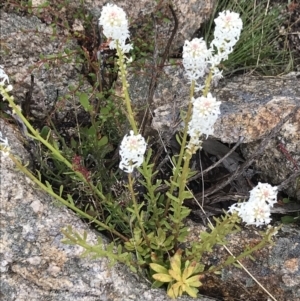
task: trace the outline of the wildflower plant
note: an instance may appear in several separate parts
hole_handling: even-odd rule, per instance
[[[113,236],[114,240],[104,248],[100,237],[97,245],[89,245],[86,233],[82,235],[69,227],[62,230],[65,236],[65,243],[78,244],[85,249],[85,255],[108,257],[111,263],[120,262],[129,266],[132,271],[137,272],[143,268],[147,270],[147,274],[153,282],[153,287],[167,286],[167,294],[174,299],[185,293],[193,297],[197,296],[203,274],[216,272],[225,266],[250,255],[252,251],[265,246],[277,230],[269,229],[264,235],[261,243],[237,256],[229,256],[223,265],[214,266],[207,270],[201,262],[203,253],[212,252],[215,245],[219,244],[226,245],[226,235],[239,231],[238,223],[242,221],[249,225],[261,226],[270,223],[270,208],[276,201],[277,188],[267,184],[259,184],[250,193],[249,202],[235,204],[221,218],[215,218],[215,225],[210,224],[208,230],[201,233],[198,241],[181,250],[182,244],[187,242],[188,230],[185,224],[185,219],[190,213],[190,209],[184,206],[184,200],[193,198],[193,194],[185,185],[193,173],[190,168],[190,159],[200,149],[203,140],[213,133],[214,124],[220,114],[220,103],[210,92],[210,86],[213,79],[222,76],[219,65],[233,50],[242,29],[242,22],[238,14],[228,11],[222,12],[215,21],[216,27],[215,36],[209,48],[201,38],[186,41],[183,48],[183,65],[190,83],[189,104],[183,120],[185,125],[183,131],[176,136],[181,148],[179,154],[172,158],[173,169],[171,178],[164,183],[168,188],[166,192],[157,192],[163,181],[157,178],[157,172],[151,162],[152,151],[147,144],[147,138],[139,133],[128,91],[127,64],[131,61],[127,56],[131,48],[128,21],[125,13],[119,6],[108,4],[103,7],[99,22],[109,43],[109,48],[116,49],[119,74],[123,86],[122,97],[131,129],[124,137],[119,148],[120,159],[119,168],[128,175],[127,188],[129,194],[123,195],[125,205],[122,207],[110,192],[104,193],[101,183],[92,180],[92,176],[86,169],[82,168],[79,156],[71,162],[65,158],[57,145],[49,139],[50,135],[43,136],[31,126],[15,103],[13,97],[9,95],[11,88],[8,77],[2,68],[0,68],[0,93],[28,128],[29,135],[44,145],[58,161],[65,165],[73,180],[88,187],[90,194],[102,205],[104,214],[100,217],[88,214],[77,207],[71,195],[63,196],[64,186],[59,187],[59,193],[54,192],[50,183],[43,183],[40,175],[36,176],[11,154],[9,156],[21,170],[39,186],[60,202],[73,210],[82,217],[91,221],[100,230],[105,230]],[[6,153],[9,148],[8,141],[0,135],[1,152]],[[142,195],[137,192],[137,182],[143,186]],[[196,90],[201,90],[201,94],[197,98],[194,94]],[[206,77],[204,85],[201,80]]]

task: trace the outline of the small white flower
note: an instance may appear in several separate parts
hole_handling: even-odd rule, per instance
[[[191,41],[185,41],[183,48],[183,65],[185,69],[187,75],[190,80],[196,80],[204,76],[205,70],[207,66],[207,61],[211,54],[206,45],[205,41],[202,39],[195,38]]]
[[[144,138],[139,134],[135,136],[133,131],[130,131],[130,135],[125,135],[121,143],[120,147],[120,151],[121,161],[118,167],[128,173],[130,173],[133,171],[134,167],[138,167],[143,163],[145,151],[146,151],[147,143],[146,143]]]
[[[111,49],[116,49],[116,42],[118,39],[119,45],[124,53],[128,52],[132,47],[130,44],[126,45],[126,39],[130,36],[128,28],[128,22],[125,11],[116,5],[108,4],[103,7],[99,21],[99,25],[103,26],[103,32],[106,37],[110,40],[112,40],[109,45]]]
[[[267,183],[261,183],[259,182],[257,186],[250,191],[250,199],[257,200],[258,200],[261,202],[266,202],[269,206],[273,207],[273,206],[277,201],[277,195],[278,189],[276,186],[274,187]]]
[[[250,201],[242,203],[237,203],[231,206],[229,210],[231,213],[235,211],[237,212],[239,216],[247,225],[251,225],[260,226],[265,224],[269,224],[271,220],[270,216],[271,214],[270,210],[270,206],[264,202],[260,202],[257,200],[253,201]]]
[[[220,12],[219,15],[214,21],[216,25],[215,32],[215,36],[221,32],[224,34],[228,33],[226,34],[233,36],[239,36],[240,33],[243,26],[242,20],[241,19],[238,13],[232,12],[227,10],[227,11]]]
[[[211,93],[208,93],[207,97],[192,98],[193,108],[192,115],[191,119],[189,123],[188,132],[191,137],[198,134],[204,134],[207,136],[213,134],[214,129],[213,127],[220,113],[220,106],[221,102],[216,100],[216,98],[212,97]]]
[[[250,197],[248,201],[243,203],[237,203],[231,206],[228,212],[232,213],[236,211],[241,219],[248,225],[252,225],[259,226],[270,223],[271,219],[270,217],[271,213],[271,209],[276,201],[277,195],[277,187],[273,187],[269,184],[258,183],[258,185],[250,191]]]
[[[193,107],[193,111],[198,115],[199,113],[198,119],[199,117],[201,118],[207,116],[215,115],[219,115],[220,113],[220,106],[221,102],[216,100],[215,96],[214,98],[211,93],[208,93],[206,98],[203,96],[196,99],[194,98],[192,99]]]
[[[10,148],[7,137],[5,138],[4,138],[2,133],[0,130],[0,145],[1,147],[0,151],[4,156],[8,156],[10,149]]]

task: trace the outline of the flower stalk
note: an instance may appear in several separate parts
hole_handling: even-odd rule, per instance
[[[143,237],[145,240],[149,248],[150,248],[150,242],[144,228],[142,219],[141,218],[135,194],[133,187],[133,181],[131,173],[129,173],[128,176],[128,180],[129,182],[128,187],[131,194],[133,204],[134,208],[135,215],[137,219],[141,232],[142,230]]]

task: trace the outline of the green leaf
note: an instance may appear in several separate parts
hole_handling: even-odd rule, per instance
[[[134,266],[130,265],[129,267],[132,272],[137,273],[137,270]]]
[[[164,267],[163,266],[156,263],[151,263],[149,264],[151,269],[156,272],[159,273],[168,274],[168,270]]]
[[[292,216],[283,216],[282,218],[281,216],[281,222],[284,224],[288,224],[297,222],[296,221],[296,217]]]
[[[156,281],[153,282],[151,288],[159,288],[165,283],[156,280]]]
[[[199,280],[200,276],[198,275],[194,275],[196,276],[193,276],[187,279],[185,282],[186,283],[190,286],[198,287],[201,286],[201,282]]]
[[[105,107],[103,108],[102,109],[101,107],[100,114],[105,116],[109,114],[110,110],[109,108]]]
[[[91,109],[90,102],[89,104],[89,99],[87,94],[83,92],[84,93],[79,94],[79,100],[81,104],[85,111],[90,111]]]
[[[108,141],[108,137],[107,136],[103,136],[99,141],[98,139],[97,145],[100,147],[107,145]]]
[[[161,282],[170,282],[174,279],[169,275],[161,273],[158,273],[151,276],[156,280],[157,280]]]
[[[177,203],[181,202],[180,201],[178,198],[168,192],[166,192],[166,194],[169,198]]]
[[[72,149],[76,149],[77,147],[77,143],[73,137],[71,139],[71,145]]]
[[[62,196],[63,188],[64,188],[62,184],[61,186],[60,184],[59,193],[60,198]]]
[[[185,292],[190,296],[194,298],[198,297],[197,296],[198,290],[195,288],[187,286],[185,286]],[[200,284],[199,287],[201,284],[200,282]]]
[[[71,195],[69,193],[67,196],[69,203],[73,205],[74,207],[74,202]]]
[[[51,129],[47,126],[44,126],[41,131],[40,134],[44,140],[45,139],[47,142],[51,133]]]

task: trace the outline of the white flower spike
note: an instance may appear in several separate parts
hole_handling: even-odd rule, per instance
[[[217,52],[215,53],[210,61],[212,68],[217,68],[216,66],[220,64],[220,62],[226,60],[228,56],[233,50],[233,48],[239,39],[243,25],[242,21],[239,14],[233,12],[227,11],[223,11],[225,12],[220,12],[218,17],[214,20],[216,25],[214,33],[214,38],[211,44],[211,50],[212,52],[216,50]]]
[[[214,130],[214,125],[220,113],[220,106],[221,102],[216,100],[209,92],[207,97],[192,98],[193,107],[192,116],[188,126],[188,133],[191,138],[191,144],[196,145],[201,142],[197,140],[199,140],[201,135],[203,134],[207,136],[213,134]]]
[[[108,4],[103,7],[99,21],[99,25],[103,26],[103,32],[106,37],[111,41],[109,45],[111,49],[116,49],[116,44],[117,42],[124,53],[128,52],[132,47],[131,43],[126,45],[126,41],[130,36],[128,26],[128,22],[125,11],[116,5]]]
[[[261,183],[259,182],[257,186],[250,191],[250,197],[248,201],[243,203],[237,203],[233,205],[229,208],[229,212],[232,213],[236,211],[241,219],[248,225],[252,225],[259,226],[270,223],[271,219],[270,217],[271,213],[271,208],[277,201],[277,187],[273,187],[267,183]]]
[[[125,135],[121,143],[120,147],[120,151],[121,161],[118,167],[128,173],[131,173],[135,167],[138,167],[143,163],[145,151],[146,151],[147,145],[144,138],[139,134],[138,135],[134,135],[134,133],[131,129],[130,134],[131,135]]]
[[[183,49],[183,65],[185,69],[187,76],[190,80],[196,80],[204,76],[205,70],[207,65],[207,61],[211,54],[206,45],[205,41],[202,39],[195,38],[191,41],[186,40]]]

